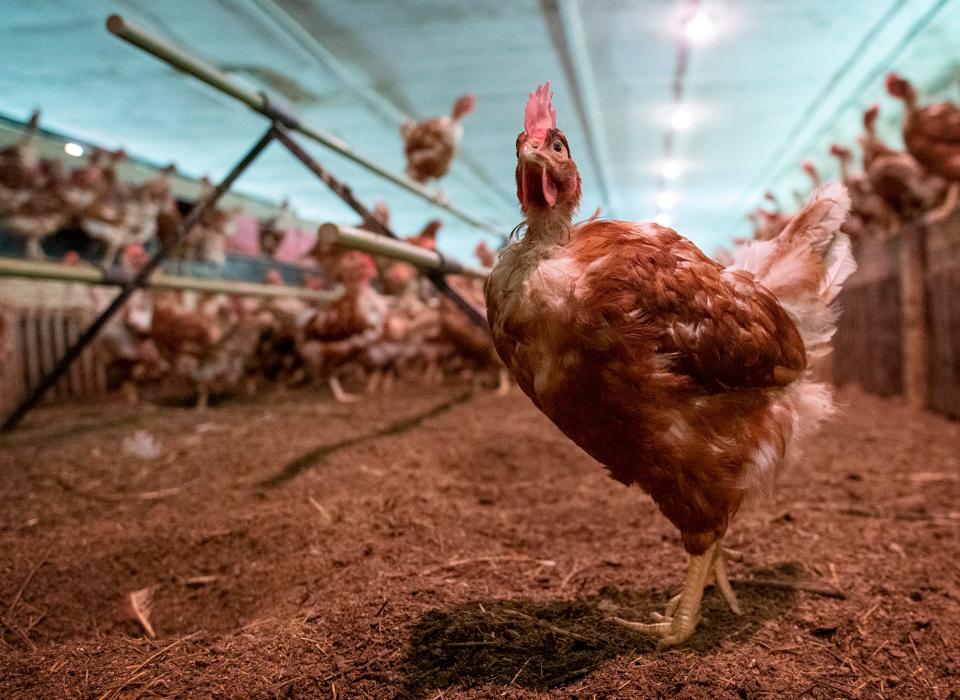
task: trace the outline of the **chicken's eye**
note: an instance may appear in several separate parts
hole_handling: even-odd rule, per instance
[[[562,142],[556,140],[553,144],[553,150],[558,153],[562,152],[563,149]]]

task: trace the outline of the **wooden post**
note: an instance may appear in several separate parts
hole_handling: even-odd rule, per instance
[[[927,322],[925,286],[926,261],[925,256],[925,240],[926,226],[920,221],[905,225],[901,231],[899,251],[900,291],[902,319],[903,365],[903,378],[904,394],[910,407],[925,408],[927,404],[928,377]]]

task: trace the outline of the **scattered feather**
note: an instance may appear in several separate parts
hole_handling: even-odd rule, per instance
[[[122,449],[124,454],[146,460],[154,459],[160,456],[161,452],[161,444],[152,434],[144,430],[137,430],[134,434],[125,438],[122,443]]]
[[[156,634],[154,629],[150,620],[150,616],[152,608],[152,588],[148,587],[139,590],[130,592],[126,597],[124,601],[124,615],[126,619],[130,619],[136,621],[142,628],[148,637],[155,638]]]

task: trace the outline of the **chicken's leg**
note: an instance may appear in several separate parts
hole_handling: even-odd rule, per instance
[[[27,239],[26,250],[27,258],[35,260],[41,260],[45,257],[42,250],[40,239],[35,237],[31,237]]]
[[[684,642],[693,634],[700,619],[699,611],[704,589],[714,568],[720,542],[714,542],[704,554],[691,556],[683,590],[675,605],[668,605],[668,613],[672,607],[672,615],[664,617],[662,621],[651,623],[642,623],[630,621],[617,617],[611,619],[616,622],[632,630],[660,635],[659,647],[675,646]]]
[[[707,579],[706,586],[715,585],[733,613],[739,616],[742,612],[738,600],[730,584],[726,569],[726,560],[733,559],[738,561],[742,559],[742,553],[726,548],[718,544],[718,550],[713,569]],[[668,621],[673,617],[683,594],[677,594],[668,601],[663,614],[654,612],[651,616],[655,621]]]
[[[721,595],[734,614],[741,615],[742,611],[736,596],[729,581],[726,568],[726,559],[731,558],[738,559],[739,553],[726,549],[718,541],[718,548],[714,568],[714,582]]]
[[[209,405],[209,388],[204,384],[200,384],[197,388],[197,399],[195,409],[199,412],[206,411]]]
[[[495,392],[495,396],[505,396],[509,394],[511,387],[511,383],[509,371],[504,367],[500,367],[498,374],[498,386]]]
[[[343,403],[358,401],[360,399],[356,395],[348,393],[344,390],[337,376],[332,374],[328,380],[328,384],[333,394],[336,401]]]
[[[366,395],[374,395],[379,389],[384,376],[384,372],[382,368],[375,368],[369,375],[365,391]]]
[[[927,224],[939,224],[949,218],[958,207],[958,200],[960,200],[960,183],[952,181],[948,187],[943,203],[928,212],[924,218]]]

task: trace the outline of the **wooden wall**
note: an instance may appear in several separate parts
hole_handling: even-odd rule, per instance
[[[960,265],[952,269],[946,269],[927,275],[927,294],[929,313],[929,386],[928,403],[930,407],[956,417],[960,417]]]
[[[905,229],[888,241],[871,240],[858,242],[854,249],[860,269],[848,281],[838,300],[842,311],[838,324],[832,371],[836,384],[855,383],[873,393],[884,395],[904,394],[911,403],[960,418],[960,216],[938,227]]]
[[[869,283],[846,287],[839,298],[842,314],[834,344],[833,378],[837,384],[856,383],[868,391],[881,395],[900,394],[903,390],[902,330],[900,321],[899,276],[892,275]]]

